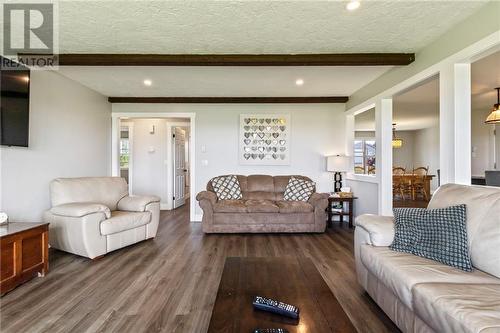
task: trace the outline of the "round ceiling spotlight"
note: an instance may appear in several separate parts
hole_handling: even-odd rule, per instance
[[[302,86],[304,84],[304,80],[302,79],[297,79],[295,82],[296,85],[298,86]]]
[[[152,81],[148,79],[147,79],[143,81],[144,85],[147,86],[151,86],[152,85]]]
[[[353,11],[359,8],[360,6],[360,2],[358,1],[349,1],[346,5],[346,9],[350,11]]]

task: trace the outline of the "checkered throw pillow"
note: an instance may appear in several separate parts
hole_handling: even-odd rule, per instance
[[[315,184],[314,182],[296,178],[295,177],[291,177],[288,183],[284,193],[284,201],[308,201],[315,189]]]
[[[437,261],[450,266],[458,268],[465,271],[472,271],[472,265],[468,248],[466,221],[466,205],[456,205],[451,207],[436,209],[408,208],[398,208],[394,209],[395,222],[395,237],[393,243],[389,246],[392,250],[409,253]]]
[[[212,179],[211,183],[214,190],[219,200],[237,200],[242,199],[242,194],[239,182],[237,176],[233,175],[228,176],[223,176],[217,177]]]

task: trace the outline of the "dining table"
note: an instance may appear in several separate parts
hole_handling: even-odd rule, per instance
[[[425,175],[425,176],[413,174],[393,174],[393,183],[395,183],[395,180],[401,180],[406,183],[410,184],[414,183],[416,179],[421,179],[423,176],[424,188],[426,192],[429,196],[429,198],[431,194],[430,190],[431,186],[430,186],[432,179],[436,176],[434,175]],[[415,196],[413,192],[412,194],[412,198],[416,197]]]

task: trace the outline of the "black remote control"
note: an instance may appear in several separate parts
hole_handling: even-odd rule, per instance
[[[261,310],[270,312],[289,317],[295,319],[299,319],[299,310],[297,307],[281,302],[271,299],[260,296],[256,296],[253,301],[254,308]]]
[[[252,332],[255,333],[289,333],[289,331],[285,329],[279,328],[271,328],[267,329],[256,329]]]

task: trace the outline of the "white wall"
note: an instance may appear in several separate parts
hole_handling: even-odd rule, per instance
[[[414,155],[414,167],[421,167],[419,166],[429,167],[429,174],[435,175],[431,183],[431,192],[435,191],[438,186],[438,182],[437,171],[440,167],[440,139],[439,126],[432,127],[415,131],[414,136],[414,143],[413,147]],[[469,149],[469,147],[464,147],[464,149]]]
[[[346,183],[351,189],[351,190],[358,199],[354,201],[354,216],[358,216],[364,214],[378,214],[378,184],[371,182],[360,181],[349,179]]]
[[[110,154],[111,106],[103,96],[83,86],[56,73],[47,71],[32,71],[31,77],[30,104],[30,143],[28,148],[1,147],[1,210],[6,211],[12,221],[41,222],[43,211],[50,208],[49,189],[49,182],[56,177],[101,176],[110,175]]]
[[[403,167],[408,171],[406,172],[411,172],[414,165],[414,135],[415,131],[397,131],[396,134],[397,137],[403,139],[403,144],[401,148],[397,148],[393,149],[393,167]]]
[[[195,126],[195,152],[196,160],[192,162],[196,169],[196,181],[195,188],[196,192],[204,190],[208,181],[213,177],[224,174],[265,174],[276,175],[299,174],[308,176],[317,182],[319,191],[333,191],[333,176],[325,171],[326,167],[325,155],[343,153],[345,149],[344,120],[345,104],[113,104],[113,112],[159,112],[196,113]],[[287,166],[247,166],[239,165],[238,158],[238,145],[239,115],[243,113],[289,113],[291,117],[291,164]],[[197,207],[196,214],[201,214],[201,210]],[[202,160],[206,160],[208,165],[202,165]],[[203,145],[206,152],[201,152]]]
[[[484,176],[484,171],[493,169],[495,159],[494,152],[494,147],[493,126],[485,124],[484,121],[490,112],[492,110],[486,109],[482,110],[472,110],[471,117],[471,143],[472,147],[471,164],[471,174],[474,176]]]

